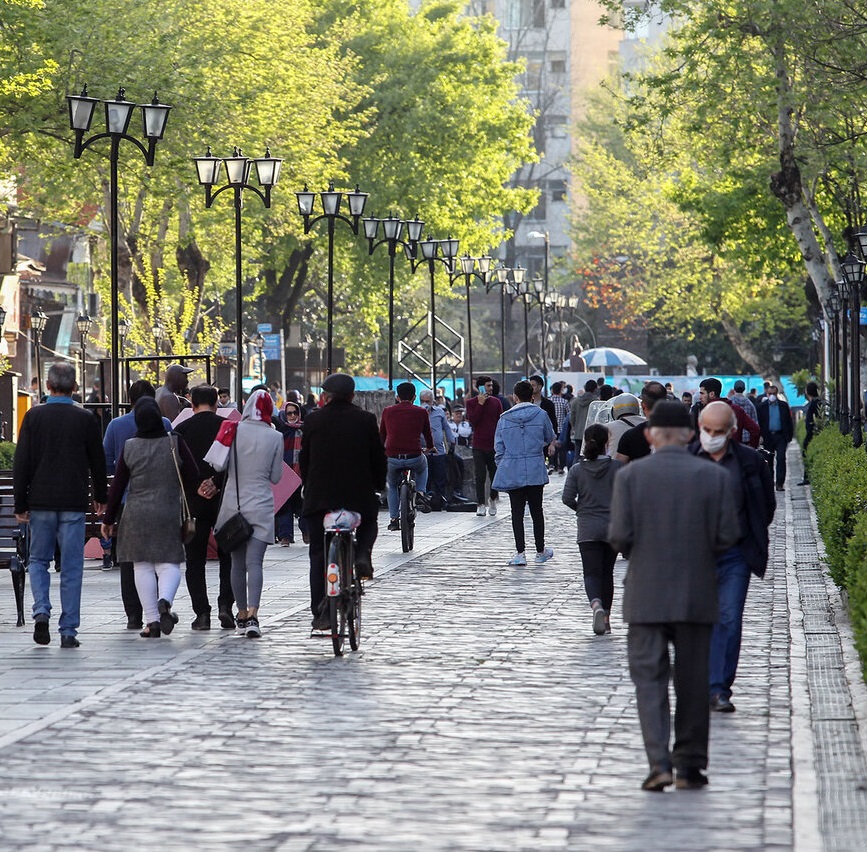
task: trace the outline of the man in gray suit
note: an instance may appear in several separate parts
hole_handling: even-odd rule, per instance
[[[650,770],[641,788],[660,792],[675,781],[671,770],[676,768],[678,789],[699,789],[708,783],[702,771],[707,765],[709,726],[707,691],[710,641],[718,610],[715,568],[718,556],[737,542],[740,532],[733,486],[729,474],[692,456],[685,448],[694,433],[689,413],[679,401],[658,401],[650,413],[648,433],[653,454],[628,465],[615,477],[608,541],[629,560],[623,599],[623,619],[629,624],[627,646],[630,674],[635,685],[639,718]],[[674,683],[676,698],[674,749],[669,748],[671,723],[668,690],[671,669],[669,643],[675,647]]]

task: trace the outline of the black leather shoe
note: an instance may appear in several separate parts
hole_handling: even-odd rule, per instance
[[[144,638],[160,638],[161,634],[160,621],[148,623],[147,627],[139,635]]]
[[[373,570],[370,553],[360,553],[356,555],[355,562],[355,571],[358,577],[364,579],[372,579],[373,575]]]
[[[218,615],[220,623],[222,629],[235,629],[235,619],[230,609],[220,609]]]
[[[391,519],[388,525],[388,531],[400,531],[400,524],[398,519]]]
[[[210,613],[203,613],[198,615],[191,625],[192,630],[208,630],[211,628]]]
[[[126,628],[128,630],[141,630],[143,626],[143,621],[142,617],[129,617]]]
[[[61,648],[76,648],[80,647],[80,643],[75,636],[62,635],[61,638]]]
[[[711,711],[721,713],[731,713],[735,712],[735,705],[727,698],[721,695],[711,696],[710,703],[710,707]]]
[[[671,769],[663,766],[664,767],[654,767],[646,779],[642,782],[641,789],[648,791],[659,792],[664,791],[665,787],[670,786],[674,783],[674,778]]]
[[[160,624],[161,632],[168,635],[173,631],[175,625],[179,620],[177,615],[171,611],[171,604],[165,599],[158,600],[158,610],[160,614]]]
[[[48,645],[50,642],[50,632],[48,618],[40,618],[39,620],[35,621],[34,626],[33,638],[36,643],[42,645]]]
[[[433,510],[427,495],[417,491],[416,498],[416,508],[418,512],[425,514],[429,513]]]
[[[702,771],[697,768],[678,769],[675,785],[676,789],[701,789],[708,785],[708,778]]]
[[[329,616],[318,616],[312,620],[311,629],[317,631],[331,631],[331,624]]]

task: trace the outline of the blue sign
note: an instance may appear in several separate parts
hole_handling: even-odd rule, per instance
[[[222,358],[235,358],[237,353],[236,347],[236,343],[220,343],[219,348],[219,353]]]
[[[263,355],[266,360],[280,360],[280,343],[281,335],[278,333],[263,333],[264,346],[263,347]],[[270,329],[270,325],[267,327]]]
[[[860,315],[859,324],[863,326],[863,325],[867,325],[867,307],[861,307],[860,311]]]
[[[272,323],[259,323],[257,326],[257,333],[264,335],[272,332]]]

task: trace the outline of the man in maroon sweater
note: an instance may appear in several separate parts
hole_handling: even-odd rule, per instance
[[[492,488],[490,492],[490,503],[486,499],[485,486],[486,474],[490,474],[491,482],[496,472],[494,441],[496,426],[503,409],[500,400],[492,394],[493,382],[490,377],[483,376],[476,379],[478,395],[467,400],[466,409],[466,416],[473,428],[472,447],[476,484],[477,516],[496,515],[497,508],[498,492]]]
[[[404,469],[412,470],[416,486],[419,511],[429,511],[425,497],[428,475],[427,460],[422,447],[432,449],[434,445],[427,410],[413,404],[416,393],[414,385],[409,382],[402,382],[396,388],[398,402],[384,410],[380,422],[380,434],[384,444],[388,467],[387,478],[387,493],[390,522],[388,528],[391,532],[399,530],[399,503],[398,488]]]

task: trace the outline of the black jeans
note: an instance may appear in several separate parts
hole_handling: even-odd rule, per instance
[[[537,553],[541,553],[545,546],[545,526],[542,506],[543,500],[543,485],[534,485],[508,491],[511,509],[512,526],[517,552],[524,553],[526,545],[524,527],[524,507],[528,503],[533,526],[534,541]]]
[[[211,608],[207,592],[206,571],[207,550],[211,530],[215,521],[219,503],[214,501],[217,505],[203,509],[191,502],[191,508],[196,518],[196,533],[192,540],[185,545],[186,563],[186,584],[190,595],[192,607],[197,616],[211,613]],[[220,589],[218,599],[219,610],[231,610],[235,600],[230,581],[231,567],[231,556],[218,548]]]
[[[585,591],[590,602],[596,599],[600,600],[604,609],[610,612],[613,603],[614,587],[613,570],[617,555],[615,550],[605,541],[586,541],[578,543],[582,562]]]
[[[325,569],[324,519],[326,512],[322,511],[304,516],[307,523],[307,531],[310,539],[309,552],[310,570],[309,574],[311,595],[311,611],[314,617],[319,615],[322,602],[326,595]],[[370,554],[378,534],[377,514],[375,511],[369,514],[361,513],[361,522],[356,531],[356,552],[365,551]]]
[[[764,438],[763,443],[764,447],[772,454],[771,468],[775,475],[775,485],[780,486],[785,483],[787,469],[786,464],[786,452],[787,442],[783,434],[779,433],[770,433]]]
[[[486,480],[486,475],[489,474],[492,482],[496,471],[495,454],[495,450],[480,450],[473,448],[472,452],[475,471],[476,497],[478,505],[483,506],[487,504],[487,497],[485,488]],[[490,498],[493,500],[498,498],[498,492],[492,488],[490,490]]]

